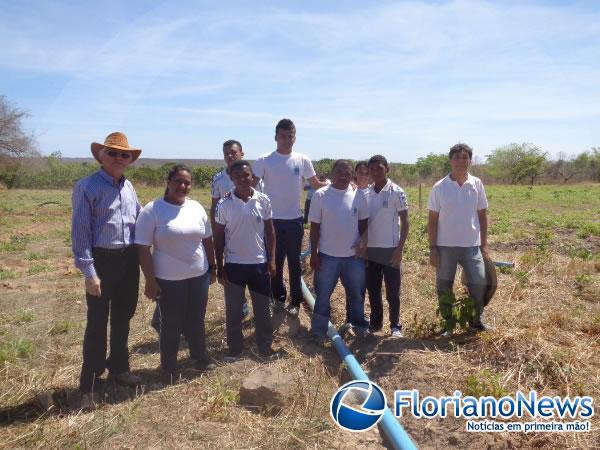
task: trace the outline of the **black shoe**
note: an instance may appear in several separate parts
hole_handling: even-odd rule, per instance
[[[212,370],[216,368],[215,364],[207,360],[196,360],[194,363],[194,369],[200,371],[208,371]]]
[[[471,321],[470,327],[476,330],[481,331],[489,331],[492,329],[481,320],[476,320],[472,322]]]
[[[276,351],[270,348],[269,349],[263,350],[259,350],[258,354],[261,359],[265,361],[271,361],[279,359],[283,357],[283,352],[280,350]]]
[[[224,362],[228,363],[232,363],[237,361],[241,359],[242,355],[242,352],[236,353],[229,351],[224,357]]]

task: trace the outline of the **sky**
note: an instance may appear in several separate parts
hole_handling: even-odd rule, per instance
[[[143,148],[142,158],[222,158],[222,142],[232,138],[242,142],[246,157],[252,159],[275,149],[274,128],[279,118],[291,118],[298,128],[295,149],[316,160],[327,157],[361,159],[380,153],[395,162],[410,163],[429,153],[445,153],[457,141],[468,143],[480,158],[509,143],[532,143],[553,156],[561,152],[571,155],[600,145],[600,1],[352,1],[303,0],[295,1],[160,2],[135,0],[119,2],[118,1],[2,1],[0,10],[0,95],[31,114],[23,125],[35,134],[43,154],[59,151],[65,156],[90,156],[90,142],[102,142],[109,132],[125,131],[132,146]]]

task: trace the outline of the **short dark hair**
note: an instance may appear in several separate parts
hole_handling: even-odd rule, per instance
[[[275,129],[275,133],[277,136],[278,131],[281,130],[291,130],[296,131],[296,127],[291,119],[283,118],[277,124]]]
[[[339,164],[340,165],[347,165],[352,171],[354,174],[354,169],[352,164],[350,160],[344,159],[337,159],[333,164],[331,169],[331,173],[333,173]]]
[[[373,155],[368,161],[368,165],[373,164],[382,164],[387,168],[389,167],[387,159],[382,155]]]
[[[367,167],[368,170],[368,165],[367,161],[363,160],[362,161],[358,161],[354,167],[354,171],[357,172],[360,167]]]
[[[252,168],[250,163],[246,160],[238,160],[234,162],[233,162],[229,169],[229,173],[232,174],[236,170],[241,169],[245,166],[248,166],[252,173]]]
[[[233,146],[235,144],[236,144],[241,148],[239,149],[243,150],[242,145],[239,141],[231,139],[230,140],[226,140],[223,144],[223,149]]]
[[[472,159],[473,151],[471,147],[466,144],[462,143],[458,143],[456,144],[450,148],[449,155],[449,159],[452,159],[454,154],[462,152],[466,152],[469,156],[469,159]]]

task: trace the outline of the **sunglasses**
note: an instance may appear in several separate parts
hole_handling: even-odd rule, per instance
[[[109,156],[115,158],[119,156],[123,159],[129,159],[131,158],[131,154],[127,152],[122,152],[111,150],[106,152]]]

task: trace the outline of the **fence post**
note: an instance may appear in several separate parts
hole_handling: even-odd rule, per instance
[[[420,182],[419,181],[418,190],[418,198],[419,210],[423,209],[422,208],[422,186]]]

